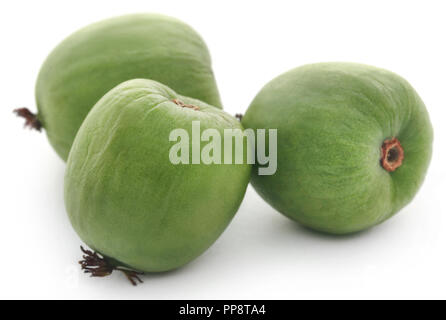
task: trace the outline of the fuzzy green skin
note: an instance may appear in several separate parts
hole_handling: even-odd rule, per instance
[[[276,174],[271,176],[257,176],[257,168],[253,168],[252,184],[260,195],[273,207],[288,217],[316,230],[336,234],[352,233],[374,226],[390,217],[411,201],[422,183],[431,159],[433,132],[426,108],[414,89],[402,78],[388,71],[369,66],[350,63],[319,63],[294,69],[276,78],[266,85],[255,98],[243,118],[242,124],[246,128],[278,128],[278,168]],[[387,172],[380,164],[380,151],[383,140],[397,136],[404,148],[405,158],[401,167],[393,172]]]
[[[213,73],[208,49],[199,35],[187,25],[180,21],[169,17],[152,14],[136,14],[109,19],[88,26],[75,33],[62,42],[48,57],[41,68],[36,86],[36,96],[38,111],[38,117],[46,130],[50,142],[61,158],[66,160],[76,133],[88,112],[105,93],[124,81],[137,78],[148,78],[161,82],[181,94],[201,100],[217,107],[222,107]]]
[[[197,100],[178,95],[166,86],[150,80],[135,79],[124,83],[109,92],[96,104],[83,123],[77,135],[68,159],[65,180],[65,203],[72,225],[84,242],[101,253],[135,269],[150,272],[166,271],[182,266],[202,253],[218,238],[235,214],[242,200],[250,179],[251,165],[214,164],[174,165],[169,160],[169,150],[175,142],[169,142],[169,133],[175,128],[183,128],[191,134],[191,122],[199,119],[202,133],[206,128],[216,128],[222,135],[225,128],[242,128],[238,120],[222,111]],[[179,99],[185,103],[198,106],[200,110],[180,107],[170,100]]]

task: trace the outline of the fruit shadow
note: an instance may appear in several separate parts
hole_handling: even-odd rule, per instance
[[[188,267],[189,268],[190,263],[177,269],[167,271],[159,272],[147,272],[140,276],[141,278],[144,282],[148,282],[152,280],[160,280],[168,278],[179,275],[179,274],[187,272]]]
[[[255,239],[244,244],[244,248],[239,248],[239,252],[236,256],[250,255],[255,251],[254,259],[269,266],[265,268],[277,268],[285,263],[288,267],[292,266],[305,269],[309,266],[316,268],[321,268],[329,262],[336,266],[340,266],[351,258],[352,251],[356,256],[356,262],[363,261],[364,257],[355,253],[359,244],[368,244],[374,237],[374,232],[370,229],[354,233],[341,235],[333,234],[329,234],[311,229],[300,224],[282,215],[271,208],[268,213],[268,222],[257,235]],[[269,261],[264,261],[266,255]]]
[[[263,225],[260,233],[256,235],[257,240],[249,241],[246,245],[252,247],[242,249],[246,252],[257,249],[252,246],[257,246],[262,243],[262,247],[256,250],[266,250],[271,254],[275,254],[284,250],[288,250],[288,253],[295,252],[295,255],[312,248],[318,251],[330,248],[343,248],[345,244],[349,246],[357,242],[367,241],[373,235],[372,228],[349,234],[331,234],[315,230],[307,227],[282,215],[271,207],[262,213],[266,221]]]
[[[69,224],[69,220],[65,210],[64,199],[64,176],[66,164],[60,159],[55,159],[47,162],[48,167],[47,171],[51,173],[50,179],[46,179],[52,183],[44,189],[48,190],[52,191],[47,193],[51,195],[52,202],[51,205],[52,209],[52,213],[54,221],[57,221],[59,225],[65,225]]]

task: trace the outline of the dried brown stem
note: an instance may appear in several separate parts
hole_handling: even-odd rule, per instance
[[[235,115],[235,119],[236,118],[240,121],[242,121],[243,115],[243,114],[238,113]]]
[[[12,111],[18,115],[16,116],[23,117],[25,120],[25,127],[29,127],[38,131],[41,131],[42,125],[40,121],[38,119],[36,114],[32,113],[29,109],[25,108],[19,108]]]
[[[115,270],[122,272],[131,283],[135,286],[139,283],[144,283],[138,276],[144,274],[121,266],[115,266],[110,263],[106,258],[93,251],[85,249],[80,245],[80,249],[85,254],[82,256],[83,260],[79,261],[82,270],[84,270],[84,273],[90,273],[92,277],[104,277],[110,275]]]
[[[121,271],[127,278],[132,284],[132,285],[136,286],[138,284],[137,281],[140,283],[144,283],[143,282],[139,277],[139,275],[143,275],[143,273],[141,272],[137,272],[132,270],[126,269],[120,267],[116,267],[115,269]]]

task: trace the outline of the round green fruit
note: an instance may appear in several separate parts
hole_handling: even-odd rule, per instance
[[[299,67],[284,74],[271,81],[258,93],[243,118],[242,124],[246,128],[277,129],[277,172],[273,175],[257,176],[257,169],[253,170],[252,184],[259,194],[271,205],[286,216],[316,230],[336,234],[352,233],[371,227],[389,218],[410,202],[423,182],[431,157],[433,132],[426,108],[420,98],[408,82],[391,72],[370,66],[350,63],[321,63]]]
[[[169,160],[173,144],[169,135],[177,128],[193,136],[191,121],[199,121],[201,132],[212,128],[223,136],[225,128],[242,130],[240,122],[223,111],[200,101],[179,95],[164,85],[150,80],[135,79],[125,82],[108,92],[92,109],[79,129],[68,158],[65,179],[65,204],[72,225],[84,242],[103,255],[133,269],[149,272],[166,271],[182,266],[204,252],[219,236],[229,223],[240,205],[250,178],[251,165],[246,164],[174,164]],[[187,154],[191,160],[193,156],[192,150],[197,146],[202,150],[206,144],[202,141],[197,143],[193,142]]]
[[[110,90],[124,81],[136,78],[147,78],[156,80],[170,87],[181,94],[199,99],[214,106],[222,107],[211,67],[211,62],[208,50],[202,39],[192,28],[180,21],[166,16],[151,14],[137,14],[108,19],[88,26],[73,34],[56,47],[43,64],[39,74],[36,86],[36,98],[38,110],[37,118],[46,130],[50,142],[60,157],[66,160],[76,133],[87,114],[99,99]]]

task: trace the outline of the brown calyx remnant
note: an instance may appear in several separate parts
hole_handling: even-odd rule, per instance
[[[17,114],[17,116],[25,118],[26,122],[25,123],[25,127],[27,126],[31,128],[32,129],[36,129],[37,131],[41,131],[42,125],[40,121],[38,119],[36,114],[32,113],[29,109],[25,108],[19,108],[12,111]]]
[[[391,172],[395,171],[399,167],[401,166],[404,159],[404,151],[399,140],[397,138],[393,138],[384,141],[381,147],[381,157],[380,161],[382,166],[386,171]]]
[[[105,257],[101,256],[96,252],[84,249],[81,245],[81,250],[84,254],[82,258],[84,259],[79,262],[83,271],[84,269],[84,273],[90,273],[92,277],[104,277],[109,275],[115,270],[121,271],[134,286],[136,286],[138,280],[140,284],[144,282],[137,276],[144,274],[141,272],[139,272],[122,267],[112,265]]]
[[[237,118],[240,122],[242,120],[243,116],[243,114],[237,113],[236,115],[235,113],[235,118]]]
[[[174,100],[170,100],[179,106],[184,108],[188,108],[198,111],[196,110],[200,110],[201,109],[197,106],[189,104],[185,104],[185,103],[178,99],[172,99]]]

